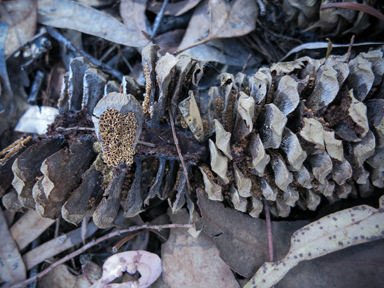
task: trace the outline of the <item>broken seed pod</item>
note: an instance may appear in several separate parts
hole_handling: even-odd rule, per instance
[[[143,123],[143,110],[139,102],[131,95],[124,94],[120,93],[112,92],[101,99],[94,109],[92,120],[94,124],[97,137],[101,145],[104,161],[109,165],[115,167],[124,162],[129,167],[133,162],[133,156],[135,153],[135,148],[141,132]]]

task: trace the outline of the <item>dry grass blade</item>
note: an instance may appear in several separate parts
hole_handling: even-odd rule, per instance
[[[255,275],[245,287],[247,288],[256,287],[271,287],[277,283],[294,267],[300,262],[305,260],[309,260],[343,249],[351,246],[384,238],[384,195],[379,199],[380,205],[380,209],[375,209],[369,206],[365,205],[358,206],[325,216],[317,221],[307,225],[295,232],[291,238],[291,247],[289,253],[280,261],[273,263],[269,262],[262,265]]]

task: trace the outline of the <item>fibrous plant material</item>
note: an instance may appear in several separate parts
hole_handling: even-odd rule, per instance
[[[95,123],[96,132],[102,148],[104,161],[109,165],[116,168],[120,163],[124,163],[129,167],[133,162],[133,156],[135,153],[135,148],[142,129],[143,110],[138,101],[131,95],[122,94],[114,92],[105,96],[97,105],[94,110],[93,122]]]

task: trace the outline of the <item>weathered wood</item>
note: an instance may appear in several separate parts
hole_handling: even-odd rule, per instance
[[[259,131],[260,137],[264,145],[265,149],[271,148],[276,149],[280,147],[283,131],[285,126],[287,122],[287,118],[273,103],[265,105],[260,114],[257,121],[257,127]]]
[[[315,155],[312,155],[307,158],[307,161],[310,165],[312,169],[312,172],[314,176],[321,184],[325,184],[325,177],[329,174],[331,173],[333,166],[332,161],[328,154],[325,151],[324,153]]]
[[[209,145],[211,160],[210,162],[212,171],[216,173],[226,184],[230,182],[227,176],[228,166],[228,159],[226,156],[222,155],[220,151],[219,151],[214,143],[210,138],[209,141]]]
[[[35,142],[31,137],[26,138],[21,138],[0,152],[0,156],[4,155],[0,160],[0,173],[1,177],[0,186],[0,197],[2,197],[9,191],[12,186],[12,180],[14,176],[12,169],[12,166],[17,157],[22,153]]]
[[[69,84],[68,90],[69,94],[69,107],[70,111],[77,111],[81,109],[82,100],[83,96],[83,80],[85,71],[89,68],[94,67],[91,63],[87,58],[83,57],[77,57],[70,62]]]
[[[285,193],[284,191],[283,198],[284,200],[286,205],[293,207],[296,205],[296,202],[299,198],[300,197],[298,191],[297,191],[290,185],[289,184],[288,189]]]
[[[319,204],[320,204],[321,198],[321,197],[312,190],[310,189],[306,191],[306,205],[309,210],[314,211],[315,211]]]
[[[278,193],[278,189],[270,185],[270,184],[264,177],[260,177],[259,180],[260,187],[262,191],[263,196],[267,199],[265,200],[274,201],[275,201]]]
[[[317,188],[323,195],[327,197],[332,195],[333,194],[335,189],[335,185],[334,181],[325,179],[324,184],[317,183]]]
[[[231,186],[229,193],[229,198],[235,209],[242,212],[246,212],[247,210],[247,199],[239,195],[239,193],[236,189],[235,187]]]
[[[252,196],[250,200],[250,204],[249,207],[248,212],[251,217],[258,218],[263,209],[263,205],[261,201],[257,198],[253,196]]]
[[[103,181],[101,172],[97,170],[94,164],[82,175],[82,181],[79,187],[78,187],[73,191],[68,199],[64,204],[61,211],[62,216],[66,221],[77,225],[81,222],[88,211],[90,203],[89,202],[92,195],[96,195],[102,191],[102,187]]]
[[[331,174],[334,181],[339,185],[343,185],[346,181],[347,180],[352,177],[352,168],[349,162],[345,160],[346,161],[339,162],[341,161],[334,161],[333,164],[333,169]]]
[[[253,120],[255,113],[255,102],[253,98],[247,95],[243,92],[239,92],[239,96],[236,107],[236,118],[235,127],[233,131],[233,135],[236,142],[238,142],[242,140],[253,131]]]
[[[213,176],[208,167],[206,166],[199,166],[199,170],[200,170],[203,176],[204,185],[205,187],[205,191],[207,194],[209,199],[215,201],[223,201],[222,188],[223,187],[217,184],[213,181]]]
[[[303,163],[307,157],[307,153],[303,150],[297,137],[294,133],[291,132],[288,128],[284,128],[281,145],[280,147],[281,149],[284,153],[285,158],[287,162],[291,167],[290,168],[295,171],[299,171],[302,167]]]
[[[23,206],[20,202],[18,198],[18,192],[17,194],[16,190],[12,189],[11,191],[2,197],[2,202],[4,206],[8,211],[15,212],[23,212]]]
[[[83,96],[81,105],[81,109],[87,109],[87,114],[92,116],[94,108],[98,102],[104,95],[104,88],[107,82],[108,76],[99,70],[94,68],[89,68],[84,72],[83,85]]]
[[[159,165],[158,170],[155,177],[155,180],[152,186],[150,187],[149,192],[147,197],[144,201],[145,205],[149,205],[149,200],[157,195],[159,195],[160,187],[162,183],[164,176],[166,163],[166,159],[161,157],[159,157]]]
[[[301,145],[308,155],[315,154],[320,154],[324,152],[325,148],[323,136],[323,128],[320,122],[312,118],[303,118],[303,126],[298,134]]]
[[[96,225],[100,228],[107,228],[115,225],[113,222],[117,216],[120,206],[120,197],[125,178],[127,173],[127,169],[121,169],[120,171],[116,171],[116,175],[115,172],[112,179],[109,183],[103,195],[104,196],[100,203],[93,214],[93,220]]]
[[[294,111],[298,105],[300,100],[298,89],[298,82],[287,74],[280,79],[274,99],[274,103],[279,110],[285,115],[287,115]]]
[[[141,194],[141,189],[142,167],[142,163],[140,158],[136,157],[135,160],[135,172],[134,179],[129,191],[128,192],[127,199],[122,204],[124,211],[124,216],[125,218],[129,218],[133,217],[137,215],[143,211],[142,206],[143,202]]]
[[[256,175],[260,176],[264,175],[265,168],[269,162],[270,161],[270,157],[266,152],[264,148],[264,146],[260,138],[259,134],[256,133],[252,134],[251,139],[249,143],[248,150],[252,157],[252,165],[255,170],[256,174]]]
[[[243,197],[248,197],[252,196],[251,187],[252,189],[252,184],[251,179],[248,178],[244,176],[240,169],[237,167],[236,163],[233,163],[233,166],[235,179],[237,190],[240,196]]]
[[[336,185],[335,192],[338,197],[342,199],[347,198],[349,194],[350,194],[352,190],[352,186],[347,183],[346,183],[342,185]]]
[[[283,199],[279,198],[276,199],[276,204],[277,212],[279,213],[277,213],[279,217],[283,217],[284,218],[289,216],[291,209],[291,207],[287,205]]]
[[[380,148],[384,147],[384,100],[382,99],[373,99],[365,102],[365,104],[367,107],[367,116],[369,121],[370,127],[375,134],[376,142],[376,148]]]
[[[350,146],[349,153],[345,155],[345,157],[350,163],[354,169],[361,167],[365,161],[375,153],[375,139],[374,135],[370,130],[365,137],[360,141],[362,142],[355,143],[351,143]]]
[[[14,177],[12,184],[19,195],[19,199],[23,206],[31,209],[35,209],[35,205],[32,194],[32,189],[36,181],[36,177],[41,175],[40,169],[43,162],[50,156],[59,150],[66,142],[65,137],[56,137],[54,138],[47,138],[31,146],[19,156],[17,157],[12,166]],[[65,183],[69,179],[63,178],[60,180]]]
[[[293,181],[293,177],[291,173],[289,171],[281,155],[275,152],[270,151],[271,159],[271,166],[274,173],[274,181],[278,188],[282,190],[283,191],[288,191],[288,185]]]
[[[343,145],[342,141],[335,138],[335,134],[334,131],[325,131],[324,129],[323,134],[323,138],[327,152],[330,157],[339,161],[343,161],[345,160],[344,156],[344,152]]]
[[[353,178],[356,182],[358,184],[366,184],[369,179],[370,174],[368,170],[362,165],[361,167],[354,169],[353,170]]]
[[[303,165],[299,171],[295,172],[293,172],[296,180],[303,188],[311,189],[312,188],[312,184],[311,183],[313,179],[313,176],[305,166]]]
[[[56,202],[65,200],[69,197],[69,193],[78,185],[81,179],[81,174],[89,167],[92,160],[95,156],[93,149],[94,138],[85,139],[75,140],[70,144],[69,149],[63,149],[55,153],[46,159],[44,161],[41,166],[41,170],[44,176],[41,184],[42,184],[45,194],[49,201]]]
[[[216,119],[214,119],[215,128],[216,136],[215,143],[218,149],[224,153],[231,161],[232,159],[232,158],[230,146],[231,133],[226,131],[225,130],[221,123]]]

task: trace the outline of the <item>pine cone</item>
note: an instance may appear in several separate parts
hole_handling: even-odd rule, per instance
[[[5,180],[0,183],[0,191],[6,208],[13,211],[27,208],[36,209],[43,217],[56,218],[61,215],[68,221],[78,225],[86,214],[93,216],[96,224],[102,228],[111,226],[122,203],[125,217],[132,217],[143,211],[153,198],[166,199],[175,213],[187,202],[191,215],[191,221],[197,217],[193,202],[187,191],[187,180],[178,157],[168,119],[168,106],[178,126],[177,135],[193,190],[203,186],[211,200],[220,201],[226,199],[238,210],[257,218],[263,209],[262,198],[266,198],[271,204],[271,210],[276,216],[288,217],[291,207],[314,210],[325,196],[331,203],[350,195],[368,197],[375,187],[383,188],[384,126],[384,89],[383,85],[384,63],[382,52],[377,50],[361,54],[347,64],[345,56],[332,56],[327,59],[316,60],[304,57],[292,62],[278,63],[269,68],[261,68],[249,80],[245,74],[222,74],[220,87],[212,87],[207,94],[199,94],[198,86],[204,71],[203,64],[186,55],[175,57],[168,54],[158,60],[156,45],[143,49],[143,66],[151,83],[145,90],[128,76],[123,77],[122,94],[116,82],[107,82],[105,77],[85,60],[77,57],[71,65],[70,77],[64,78],[60,108],[61,114],[50,128],[49,137],[43,140],[26,139],[20,140],[1,152],[0,168]],[[58,125],[76,125],[80,120],[89,124],[86,114],[93,115],[97,139],[88,131],[55,131]],[[150,113],[145,116],[139,103],[141,99]],[[156,147],[143,146],[137,141],[152,142]]]

